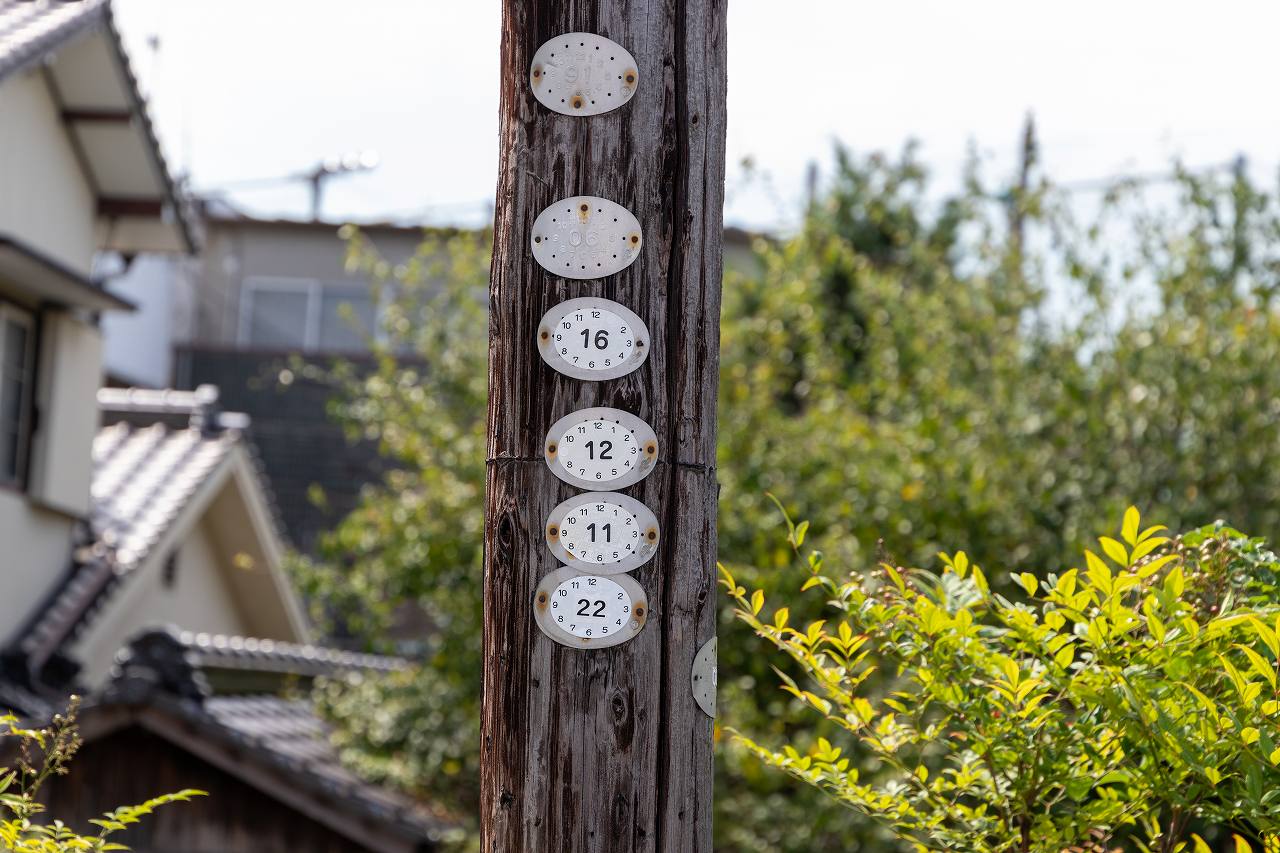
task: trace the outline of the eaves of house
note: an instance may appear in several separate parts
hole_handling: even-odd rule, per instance
[[[83,174],[94,194],[100,249],[132,255],[143,251],[192,253],[200,245],[190,206],[171,176],[113,16],[110,0],[0,0],[0,82],[28,72],[40,75],[53,98]]]

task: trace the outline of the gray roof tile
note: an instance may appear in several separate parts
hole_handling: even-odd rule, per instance
[[[302,646],[250,638],[192,634],[171,629],[150,629],[135,636],[118,656],[112,680],[95,705],[141,705],[178,714],[193,724],[193,734],[243,748],[236,752],[286,772],[296,784],[348,806],[364,817],[393,824],[421,840],[436,838],[447,823],[414,799],[366,780],[344,766],[331,738],[333,728],[318,715],[309,701],[276,692],[258,691],[215,695],[206,677],[216,670],[250,668],[304,676],[333,675],[354,669],[385,671],[405,667],[406,661],[312,646]]]
[[[81,0],[75,3],[63,0],[0,0],[0,77],[39,59],[76,33],[102,19],[108,0]]]
[[[67,574],[21,635],[19,646],[35,671],[87,625],[107,594],[147,559],[199,488],[227,458],[241,440],[238,430],[208,431],[194,428],[176,429],[159,423],[141,427],[122,422],[103,428],[94,440],[91,491],[91,544],[80,548]]]

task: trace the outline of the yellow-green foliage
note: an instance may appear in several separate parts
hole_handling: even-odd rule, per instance
[[[886,824],[921,851],[1052,853],[1124,841],[1143,851],[1199,850],[1204,843],[1188,831],[1193,820],[1248,828],[1253,834],[1280,832],[1280,600],[1280,562],[1258,542],[1226,528],[1209,528],[1171,539],[1160,524],[1143,528],[1136,508],[1127,509],[1117,538],[1103,536],[1078,567],[1040,577],[1024,570],[1011,577],[1016,599],[994,592],[987,574],[964,553],[942,554],[940,575],[883,564],[838,581],[828,576],[820,553],[808,555],[810,577],[803,586],[826,597],[830,618],[793,625],[787,605],[768,611],[765,593],[744,588],[722,567],[722,581],[743,621],[789,656],[802,675],[798,680],[780,672],[784,689],[871,755],[878,766],[874,778],[865,778],[840,746],[826,738],[774,748],[737,735],[757,757]],[[806,530],[791,526],[791,543],[798,551]]]
[[[188,789],[154,798],[138,805],[119,807],[90,822],[98,829],[93,835],[82,835],[58,819],[43,820],[44,807],[36,800],[39,789],[52,776],[65,774],[80,744],[74,722],[77,704],[74,700],[67,714],[56,715],[48,728],[32,729],[20,727],[18,719],[12,715],[0,716],[0,739],[18,739],[17,760],[13,768],[0,768],[0,843],[4,850],[20,853],[67,853],[129,850],[127,846],[110,840],[110,836],[125,830],[161,806],[205,795],[203,791]]]

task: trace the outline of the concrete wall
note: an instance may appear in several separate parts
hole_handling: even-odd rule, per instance
[[[95,245],[94,238],[95,200],[83,170],[72,147],[57,108],[41,74],[37,71],[4,80],[0,85],[0,233],[11,235],[78,271],[89,274]]]
[[[163,578],[167,555],[159,554],[145,564],[107,602],[99,619],[72,647],[72,656],[84,663],[82,677],[86,685],[97,688],[108,675],[116,652],[141,629],[174,624],[186,631],[249,635],[251,630],[227,582],[227,572],[232,570],[206,520],[199,524],[179,547],[174,584],[166,588]]]
[[[174,256],[143,255],[136,258],[125,275],[111,276],[109,283],[111,291],[138,306],[136,313],[112,312],[104,315],[102,325],[105,344],[103,357],[105,373],[118,384],[154,388],[168,388],[172,382],[173,342],[177,337],[177,329],[183,325],[183,307],[190,300],[185,260]]]

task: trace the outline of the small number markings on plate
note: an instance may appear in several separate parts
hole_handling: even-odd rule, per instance
[[[636,61],[628,51],[609,39],[590,33],[573,32],[564,34],[545,43],[535,52],[530,69],[529,82],[536,99],[546,107],[558,113],[576,116],[598,115],[620,107],[632,98],[638,85],[639,77]]]
[[[610,492],[593,492],[574,496],[558,505],[551,513],[547,522],[546,537],[549,548],[562,562],[608,575],[630,571],[651,559],[655,553],[660,536],[657,518],[642,502],[628,496]]]
[[[632,603],[631,597],[615,582],[604,576],[579,576],[562,582],[552,593],[550,606],[553,617],[562,629],[576,637],[608,636],[611,631],[616,633],[631,619]]]
[[[610,200],[593,196],[577,196],[560,200],[541,212],[535,220],[531,236],[533,257],[543,268],[556,275],[571,279],[596,279],[616,273],[628,266],[638,257],[643,241],[638,219],[629,210]]]
[[[587,297],[568,300],[553,307],[544,315],[539,325],[538,346],[542,359],[559,372],[577,379],[598,380],[617,378],[636,370],[646,360],[650,346],[647,328],[637,315],[619,303],[601,298]]]
[[[572,568],[563,567],[543,578],[535,594],[535,619],[541,630],[558,643],[577,648],[600,648],[619,644],[635,636],[644,625],[647,615],[647,605],[643,591],[635,580],[627,575],[607,577],[582,573]]]
[[[606,407],[595,407],[577,411],[558,420],[548,432],[544,446],[544,457],[551,470],[561,479],[580,488],[612,490],[624,488],[644,478],[652,470],[657,459],[658,447],[654,432],[644,421],[628,412]]]

